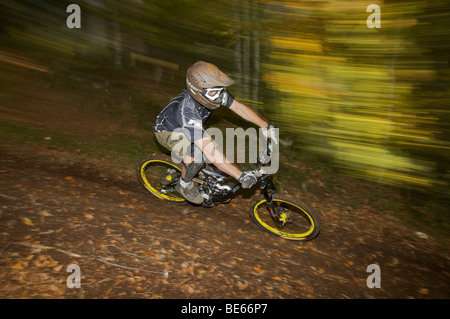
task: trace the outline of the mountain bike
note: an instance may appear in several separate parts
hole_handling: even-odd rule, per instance
[[[267,232],[289,240],[301,240],[305,241],[314,239],[320,232],[320,221],[316,213],[304,203],[293,198],[277,194],[272,174],[262,174],[258,177],[261,194],[252,200],[249,213],[253,222]],[[137,169],[137,176],[140,183],[153,195],[163,200],[177,204],[184,204],[189,203],[174,189],[181,177],[182,165],[172,162],[172,158],[164,154],[153,154],[141,159]],[[225,204],[231,201],[241,188],[240,184],[234,179],[211,164],[205,163],[193,181],[204,198],[202,206],[206,208],[211,208],[219,204]],[[258,158],[255,168],[261,172],[262,162]]]

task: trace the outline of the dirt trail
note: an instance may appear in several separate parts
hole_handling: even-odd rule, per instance
[[[132,179],[132,172],[110,175],[97,169],[58,163],[56,154],[48,154],[45,159],[36,154],[30,156],[28,150],[1,144],[0,219],[0,296],[4,298],[287,298],[449,298],[448,259],[433,250],[431,239],[425,240],[381,214],[375,214],[363,209],[356,212],[351,224],[336,217],[331,204],[312,203],[319,212],[324,223],[323,231],[315,241],[305,243],[291,242],[266,234],[250,222],[247,213],[250,199],[239,197],[232,203],[209,209],[183,205],[171,205],[152,197]],[[381,272],[381,288],[369,289],[366,284],[369,264],[379,264]],[[69,264],[77,264],[81,271],[81,288],[69,289],[66,284]]]
[[[185,205],[172,205],[154,198],[138,184],[133,171],[110,167],[86,154],[66,153],[58,147],[47,147],[38,142],[22,142],[7,136],[0,141],[0,298],[9,298],[450,298],[448,247],[430,237],[424,239],[385,212],[378,211],[366,203],[352,208],[342,204],[341,195],[325,194],[319,197],[305,198],[294,188],[285,188],[293,197],[303,199],[320,213],[323,226],[321,234],[312,242],[290,242],[265,233],[250,222],[248,214],[250,196],[240,196],[228,204],[208,209]],[[63,83],[58,85],[42,78],[40,74],[21,74],[19,69],[6,74],[3,86],[8,86],[8,100],[0,108],[1,120],[41,127],[79,140],[104,138],[108,140],[115,134],[148,134],[144,130],[138,131],[132,122],[115,121],[91,110],[88,104],[101,101],[125,100],[133,108],[134,99],[107,88],[74,90]],[[367,266],[378,263],[381,273],[381,288],[368,288],[366,282],[369,275]],[[66,282],[70,273],[66,271],[70,264],[79,265],[81,273],[81,287],[69,289]],[[125,91],[138,87],[127,83]],[[25,93],[20,89],[23,85],[29,88]]]

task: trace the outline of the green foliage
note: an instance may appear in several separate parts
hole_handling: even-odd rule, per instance
[[[255,108],[280,129],[281,138],[289,139],[296,147],[282,149],[290,160],[313,158],[310,163],[321,160],[327,168],[374,182],[403,187],[410,192],[418,192],[443,205],[449,200],[450,174],[450,129],[449,96],[450,8],[448,1],[381,1],[381,29],[369,29],[366,24],[368,2],[362,0],[288,1],[262,0],[221,0],[211,3],[199,0],[130,0],[78,1],[82,11],[81,29],[66,28],[67,7],[73,0],[28,1],[1,1],[0,35],[2,42],[2,58],[9,66],[20,68],[44,65],[48,71],[45,75],[54,80],[64,82],[80,92],[81,108],[105,114],[115,120],[131,117],[136,126],[150,132],[154,117],[169,99],[184,88],[184,71],[196,60],[206,60],[217,64],[238,82],[228,90],[238,98]],[[102,144],[84,141],[81,149],[115,151],[130,158],[144,151],[132,138]],[[42,141],[48,133],[35,128],[3,122],[2,131],[13,136],[25,135],[33,140]],[[54,136],[51,142],[68,147],[81,148],[67,136]],[[133,66],[132,53],[160,61]],[[115,92],[114,99],[105,97],[91,88],[99,85]],[[137,81],[128,81],[129,75],[137,73],[152,84],[147,86]],[[158,101],[150,100],[143,90],[161,90]],[[11,102],[15,97],[3,89],[0,96],[3,102]],[[176,64],[177,70],[168,70],[161,67],[165,62]],[[109,83],[111,75],[124,78],[122,82]],[[223,113],[229,123],[243,123]],[[308,178],[299,176],[302,183]],[[3,78],[3,84],[11,79]]]

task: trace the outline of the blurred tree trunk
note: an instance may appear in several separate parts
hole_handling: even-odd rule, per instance
[[[232,8],[234,20],[233,22],[238,28],[236,35],[235,48],[235,68],[237,76],[237,81],[240,88],[240,92],[244,99],[255,101],[259,101],[260,65],[260,46],[259,31],[254,27],[258,21],[259,17],[257,3],[253,0],[234,0],[232,4]]]
[[[114,15],[113,20],[113,35],[114,57],[114,70],[118,70],[122,69],[123,51],[122,44],[121,27],[119,21],[118,23],[119,14],[118,16],[117,4],[115,0],[113,3],[113,11]]]

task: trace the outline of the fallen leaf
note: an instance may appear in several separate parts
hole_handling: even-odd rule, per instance
[[[41,268],[43,267],[47,267],[47,260],[44,255],[43,257],[41,254],[41,256],[37,256],[39,257],[34,261],[34,265],[37,267]]]
[[[70,181],[74,179],[72,176],[67,176],[66,175],[65,180]]]
[[[304,282],[301,280],[296,280],[295,283],[297,283],[297,284],[302,286],[306,286],[305,282]]]
[[[238,281],[236,285],[237,285],[239,290],[242,290],[248,287],[249,283],[247,281],[241,282],[243,281]]]
[[[62,269],[63,265],[60,265],[55,267],[52,269],[56,272],[58,272]]]
[[[130,228],[134,228],[133,227],[130,223],[124,222],[123,222],[118,223],[122,226]]]
[[[92,214],[85,212],[83,212],[83,216],[87,219],[90,220],[94,219],[94,216]]]
[[[292,289],[292,286],[285,284],[284,284],[281,289],[282,289],[282,291],[288,294],[291,293]]]
[[[265,272],[265,271],[258,267],[254,267],[253,269],[259,274],[261,274]]]
[[[427,295],[429,294],[429,290],[426,288],[420,288],[418,291],[419,293],[423,295]]]
[[[8,267],[11,269],[18,270],[22,270],[23,268],[22,263],[20,262],[18,262],[12,266]]]
[[[273,277],[272,279],[276,280],[277,281],[282,281],[282,278],[278,277]]]
[[[33,224],[33,223],[29,218],[23,217],[21,219],[24,224],[32,226]]]
[[[46,210],[41,210],[43,211],[40,211],[39,215],[46,217],[51,216],[53,216],[51,213]]]

